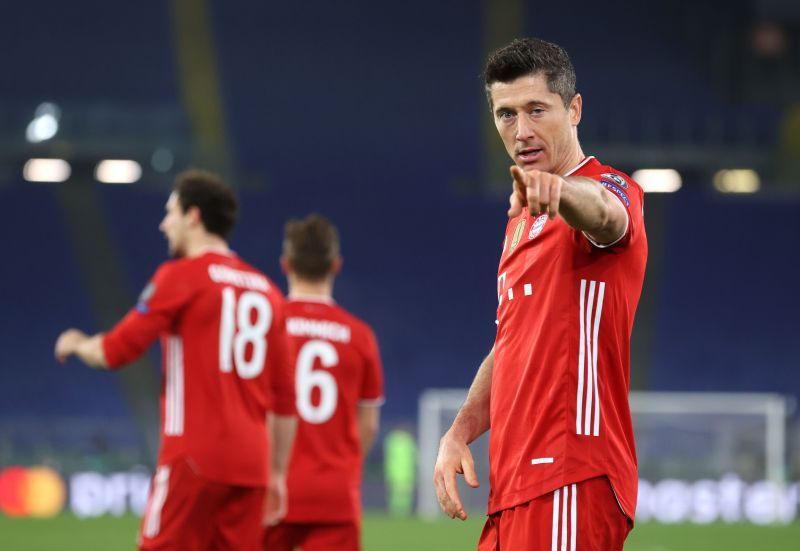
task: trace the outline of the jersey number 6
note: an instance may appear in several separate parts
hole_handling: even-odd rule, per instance
[[[226,286],[222,292],[222,308],[220,326],[219,359],[220,370],[224,373],[231,373],[234,367],[238,376],[243,379],[255,378],[263,371],[267,350],[266,335],[270,328],[273,316],[271,306],[264,295],[250,291],[243,292],[237,301],[234,289]],[[245,357],[249,344],[251,351],[249,360]]]
[[[335,411],[338,399],[338,390],[335,378],[328,372],[322,369],[314,370],[315,361],[319,358],[321,366],[328,369],[337,365],[339,360],[337,351],[329,342],[321,340],[309,340],[299,350],[296,369],[296,385],[297,407],[300,417],[308,423],[320,424],[329,420]],[[312,401],[312,393],[314,388],[318,388],[320,396],[319,403],[315,406]]]

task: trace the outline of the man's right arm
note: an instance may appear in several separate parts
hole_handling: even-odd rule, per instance
[[[472,456],[468,445],[489,429],[491,381],[494,362],[494,347],[482,363],[471,386],[467,397],[450,428],[441,439],[434,475],[434,482],[439,503],[443,511],[451,518],[459,518],[464,521],[468,516],[462,505],[456,483],[456,474],[463,474],[466,482],[474,489],[479,486]]]
[[[90,367],[98,369],[109,369],[109,364],[103,346],[103,333],[90,336],[79,330],[72,328],[61,333],[56,343],[55,350],[55,356],[59,362],[64,363],[70,355],[75,355]]]

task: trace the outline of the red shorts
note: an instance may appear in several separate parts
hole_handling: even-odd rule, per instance
[[[185,460],[181,459],[170,465],[159,465],[154,476],[139,536],[139,549],[143,551],[189,551],[213,549],[218,550],[260,550],[261,524],[265,492],[264,488],[235,486],[205,480],[198,475]]]
[[[478,551],[522,550],[531,551],[621,551],[625,540],[632,527],[632,521],[624,514],[606,477],[599,477],[566,486],[524,504],[492,514],[488,518],[478,543]]]
[[[297,546],[304,551],[360,551],[360,526],[358,522],[344,523],[293,523],[281,523],[276,526],[267,528],[263,538],[263,551],[293,551]]]

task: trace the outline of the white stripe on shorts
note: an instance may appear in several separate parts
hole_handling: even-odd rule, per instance
[[[551,542],[551,551],[576,551],[577,531],[577,484],[571,484],[553,492],[554,497],[553,502],[553,518]]]
[[[153,538],[158,535],[160,528],[160,522],[161,512],[167,497],[170,469],[167,465],[158,467],[153,479],[153,487],[151,496],[149,498],[146,510],[146,517],[143,524],[143,535],[147,538]]]

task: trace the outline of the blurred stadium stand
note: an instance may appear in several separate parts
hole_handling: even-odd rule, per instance
[[[155,406],[155,396],[137,394],[138,383],[52,360],[52,347],[59,330],[73,325],[92,332],[106,328],[103,319],[121,316],[167,253],[157,228],[174,173],[192,163],[222,169],[239,188],[243,215],[232,240],[233,248],[284,286],[277,263],[283,222],[313,210],[331,217],[340,227],[345,265],[336,287],[337,300],[376,327],[386,368],[385,429],[415,419],[418,395],[427,387],[466,387],[494,338],[495,274],[508,192],[505,171],[484,177],[493,154],[483,143],[486,111],[481,79],[486,2],[409,2],[401,5],[314,3],[313,17],[303,17],[291,3],[209,2],[212,36],[194,36],[215,49],[207,68],[221,90],[228,155],[207,162],[197,138],[198,115],[190,105],[193,94],[174,35],[184,2],[120,4],[83,0],[68,3],[38,0],[10,6],[0,25],[8,84],[0,92],[0,197],[7,209],[0,221],[7,257],[1,272],[0,462],[52,459],[51,450],[73,435],[74,449],[132,449],[121,461],[148,461],[141,409]],[[563,44],[575,62],[585,110],[580,132],[585,152],[627,171],[649,167],[674,167],[685,177],[679,193],[646,197],[651,260],[634,342],[634,386],[646,390],[765,391],[800,397],[796,340],[799,328],[797,240],[800,236],[800,145],[789,129],[799,93],[800,17],[790,1],[700,1],[681,11],[666,1],[640,7],[616,0],[572,8],[567,21],[562,3],[523,8],[522,31]],[[76,250],[76,220],[64,205],[85,200],[101,205],[102,241],[115,250],[114,257],[83,264]],[[104,158],[132,158],[143,165],[143,178],[132,186],[106,186],[93,182],[93,164]],[[74,164],[72,178],[61,184],[32,184],[21,179],[22,165],[30,157],[62,157]],[[763,188],[755,195],[721,195],[710,186],[713,174],[724,167],[757,169]],[[34,145],[25,141],[25,129],[42,101],[53,101],[61,108],[61,125],[55,138]],[[118,274],[107,281],[116,298],[112,309],[101,313],[89,282],[104,277],[102,262],[114,263]],[[154,169],[152,155],[159,150],[169,150],[170,166]],[[763,33],[779,46],[753,46]],[[797,424],[793,426],[795,457],[800,454]],[[756,26],[768,22],[778,38]]]

